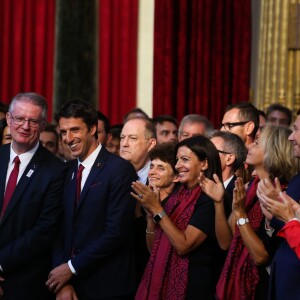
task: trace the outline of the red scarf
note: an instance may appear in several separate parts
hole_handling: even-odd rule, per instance
[[[235,233],[223,268],[222,273],[217,285],[216,299],[221,300],[253,300],[255,297],[256,287],[259,281],[259,271],[243,242],[238,226],[236,226]],[[251,226],[254,231],[257,232],[263,219],[263,215],[258,201],[256,195],[257,186],[259,179],[257,176],[247,191],[245,207],[248,214],[248,218]]]
[[[152,299],[150,300],[162,299],[166,299],[170,300],[175,299],[185,299],[186,290],[188,281],[188,273],[189,261],[188,256],[179,256],[176,251],[172,246],[168,238],[162,230],[161,228],[158,228],[153,245],[151,254],[146,268],[135,298],[137,300]],[[164,208],[170,219],[177,228],[183,231],[185,230],[194,211],[195,205],[201,194],[201,188],[197,187],[192,190],[188,190],[181,186],[177,193],[171,196]]]

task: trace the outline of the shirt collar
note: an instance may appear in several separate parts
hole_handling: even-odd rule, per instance
[[[24,153],[20,154],[20,155],[15,152],[12,146],[12,142],[10,148],[10,163],[13,163],[15,157],[18,156],[19,156],[20,162],[21,164],[25,162],[29,162],[37,150],[39,146],[39,141],[32,149]]]
[[[233,174],[232,176],[228,178],[228,179],[223,182],[225,188],[226,188],[234,176]]]
[[[145,184],[147,182],[148,174],[150,167],[150,165],[151,161],[149,160],[144,166],[142,169],[137,172],[138,178],[139,176],[138,180],[143,183]]]
[[[82,162],[80,162],[78,158],[77,162],[78,160],[78,167],[81,163],[83,165],[85,169],[91,169],[100,151],[102,147],[102,146],[100,143],[95,150]]]

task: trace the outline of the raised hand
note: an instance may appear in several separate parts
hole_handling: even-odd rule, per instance
[[[235,187],[233,191],[233,195],[232,210],[234,214],[237,219],[246,215],[245,207],[246,193],[245,187],[243,181],[239,176],[235,182]]]
[[[132,189],[133,189],[135,193],[131,192],[131,195],[138,201],[139,201],[146,211],[151,213],[152,214],[162,211],[162,207],[159,193],[159,189],[154,186],[152,188],[141,183],[141,182],[137,181],[132,183]]]
[[[204,192],[213,200],[216,202],[220,202],[223,201],[224,194],[225,190],[222,182],[221,182],[216,174],[213,175],[213,179],[215,180],[211,180],[206,177],[205,178],[204,172],[200,172],[200,174],[198,178],[199,182],[199,184]]]

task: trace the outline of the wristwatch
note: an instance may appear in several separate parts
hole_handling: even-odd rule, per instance
[[[166,213],[164,210],[159,213],[153,216],[153,221],[156,223],[160,222],[162,218],[166,215]]]
[[[245,223],[249,223],[249,219],[247,218],[241,218],[237,220],[236,223],[239,227],[240,226],[247,224]]]

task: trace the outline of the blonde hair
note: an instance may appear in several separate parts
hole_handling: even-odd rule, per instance
[[[289,135],[291,134],[291,130],[285,127],[267,125],[263,130],[260,138],[264,151],[264,167],[272,180],[276,177],[278,177],[282,183],[287,183],[292,177],[298,173],[298,159],[295,158],[293,154],[293,148],[292,144],[288,139]]]

